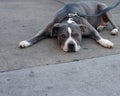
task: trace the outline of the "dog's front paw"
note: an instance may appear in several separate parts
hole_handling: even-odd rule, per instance
[[[118,33],[118,28],[116,28],[112,30],[111,33],[113,35],[117,35]]]
[[[31,43],[25,40],[26,41],[21,41],[19,44],[20,49],[21,48],[25,48],[30,46],[31,44]]]
[[[104,47],[107,48],[113,48],[114,44],[110,41],[106,39],[99,39],[101,40],[96,41]]]

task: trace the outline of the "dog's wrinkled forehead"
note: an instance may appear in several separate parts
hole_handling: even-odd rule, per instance
[[[75,32],[79,33],[80,29],[78,25],[72,24],[72,21],[67,21],[70,22],[62,25],[61,26],[59,29],[59,34],[64,34],[62,33],[67,34],[72,33],[70,34],[75,33],[77,33]]]
[[[74,19],[70,18],[65,22],[57,23],[53,26],[53,29],[52,36],[57,36],[57,37],[61,34],[69,34],[68,29],[70,28],[71,29],[71,33],[78,33],[78,34],[82,31],[79,29],[81,29],[79,25],[80,24],[78,24],[74,21],[72,20]]]
[[[79,25],[75,23],[76,22],[72,20],[74,19],[70,18],[67,20],[68,21],[62,24],[61,23],[61,27],[62,31],[67,31],[68,33],[68,28],[69,28],[73,31],[71,32],[78,31],[80,30]]]

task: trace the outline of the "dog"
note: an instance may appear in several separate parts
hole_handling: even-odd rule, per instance
[[[99,31],[101,31],[105,28],[108,23],[109,22],[112,26],[111,34],[115,35],[118,34],[118,28],[112,19],[112,17],[110,11],[105,13],[100,16],[93,17],[91,16],[85,17],[81,17],[76,14],[79,14],[94,15],[108,7],[106,4],[96,1],[81,1],[79,2],[71,3],[67,4],[57,12],[53,20],[48,24],[44,30],[40,30],[36,35],[31,38],[32,39],[22,41],[19,43],[19,47],[22,48],[26,48],[33,45],[34,44],[41,40],[46,38],[53,37],[57,38],[58,41],[63,51],[68,52],[76,52],[80,50],[81,46],[82,35],[83,36],[89,36],[89,37],[94,39],[95,41],[101,45],[106,48],[113,48],[114,44],[110,41],[106,39],[103,38],[99,33]]]

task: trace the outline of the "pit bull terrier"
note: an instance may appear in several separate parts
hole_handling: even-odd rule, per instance
[[[110,12],[107,12],[101,15],[102,16],[92,17],[93,16],[85,17],[81,17],[76,14],[96,15],[99,11],[100,12],[106,8],[107,8],[107,5],[103,3],[95,1],[82,1],[80,2],[67,4],[62,8],[59,10],[55,16],[54,20],[52,20],[44,30],[42,30],[35,35],[35,36],[28,40],[21,41],[19,44],[19,47],[22,48],[26,48],[34,44],[43,39],[50,37],[56,37],[59,42],[62,49],[66,52],[76,52],[80,50],[81,46],[82,35],[83,36],[89,36],[94,39],[98,43],[104,47],[107,48],[111,48],[115,45],[110,41],[108,40],[103,38],[99,33],[99,31],[102,31],[106,26],[108,22],[112,25],[112,29],[111,34],[116,35],[118,32],[118,28],[112,19],[111,14]]]

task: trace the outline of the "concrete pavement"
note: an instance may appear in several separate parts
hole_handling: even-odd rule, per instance
[[[65,63],[63,64],[51,65],[39,67],[30,68],[19,70],[9,72],[5,72],[0,74],[0,96],[120,96],[120,54],[116,55],[114,55],[97,58],[91,59],[82,60],[77,62]]]
[[[18,44],[21,40],[28,39],[34,35],[41,29],[43,29],[54,16],[54,15],[59,8],[63,6],[63,4],[55,0],[0,0],[0,72],[3,72],[18,69],[26,68],[35,66],[39,66],[51,64],[56,64],[78,60],[103,56],[109,55],[116,54],[120,53],[120,45],[119,41],[120,41],[119,35],[117,36],[111,36],[109,30],[103,30],[105,31],[100,33],[103,37],[112,41],[115,45],[113,49],[107,49],[102,47],[95,42],[95,41],[88,38],[84,38],[82,42],[82,48],[79,52],[75,53],[66,53],[61,50],[59,46],[59,45],[55,39],[48,39],[44,40],[33,46],[26,49],[20,49],[18,48]],[[119,14],[120,7],[115,8],[117,9],[112,10],[113,14],[113,18],[117,24],[119,27],[120,25],[120,19],[118,19],[120,16],[120,12]],[[104,2],[110,6],[111,5],[118,1],[116,0],[98,0]],[[59,1],[66,2],[71,2],[72,0],[61,0]],[[75,1],[77,1],[78,0],[73,0]]]
[[[22,40],[27,39],[37,33],[40,29],[44,28],[53,17],[56,12],[60,7],[64,5],[63,3],[74,2],[79,0],[0,0],[0,96],[120,96],[120,64],[119,66],[120,58],[120,42],[119,44],[120,39],[119,35],[117,36],[111,36],[109,30],[105,30],[100,33],[103,37],[112,41],[115,45],[113,49],[108,49],[104,48],[99,45],[94,41],[88,38],[84,38],[82,44],[82,48],[80,52],[74,53],[66,53],[61,50],[58,44],[55,39],[46,39],[31,47],[26,49],[18,49],[18,43]],[[117,24],[120,29],[120,18],[119,20],[120,15],[119,10],[120,12],[120,6],[112,10],[113,18]],[[111,5],[118,1],[116,0],[96,0],[104,2],[110,6]]]

